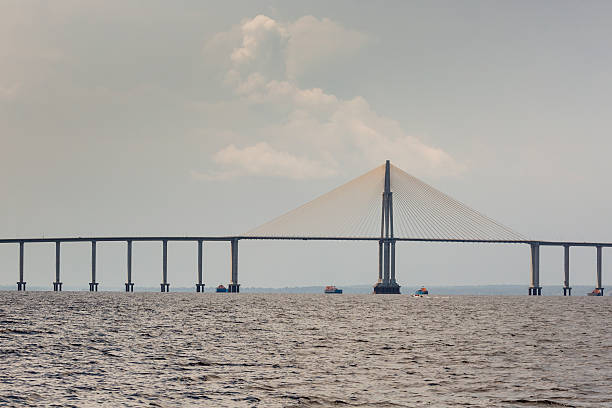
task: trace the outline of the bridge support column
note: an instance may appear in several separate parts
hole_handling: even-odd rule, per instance
[[[62,291],[62,283],[60,280],[60,248],[61,242],[59,241],[55,241],[56,247],[56,273],[55,280],[53,283],[53,290],[56,291]]]
[[[134,290],[134,284],[132,281],[132,241],[128,239],[127,244],[127,281],[125,284],[125,291],[128,292],[133,292]]]
[[[383,242],[381,239],[379,242],[379,263],[378,276],[378,280],[377,285],[382,284],[383,280]]]
[[[92,247],[91,252],[91,281],[89,284],[89,291],[93,292],[94,291],[98,292],[98,284],[96,281],[96,241],[92,241],[91,243]]]
[[[374,287],[374,294],[400,294],[400,287],[397,283],[395,277],[395,240],[389,239],[390,240],[385,240],[384,245],[385,248],[383,261],[384,271],[384,276],[382,282],[377,283]]]
[[[390,281],[390,244],[387,240],[384,243],[384,266],[383,273],[384,271],[383,279],[383,283],[384,285],[388,285]]]
[[[163,270],[162,283],[160,284],[161,292],[168,292],[170,291],[169,286],[170,288],[170,285],[167,281],[167,240],[163,240],[162,242],[163,246]]]
[[[239,293],[239,289],[240,285],[238,282],[238,239],[234,238],[231,241],[231,280],[229,284],[228,292],[233,293]]]
[[[382,294],[389,293],[389,261],[392,254],[388,250],[388,242],[382,238],[379,242],[379,267],[378,282],[374,285],[374,294]]]
[[[394,241],[392,242],[391,243],[391,286],[397,286],[397,293],[399,293],[399,285],[398,285],[396,280],[395,279],[395,241]]]
[[[400,294],[400,286],[396,281],[395,260],[396,248],[396,242],[393,238],[384,243],[388,249],[388,253],[385,253],[384,262],[384,268],[385,274],[382,283],[375,285],[374,292],[378,294]]]
[[[26,283],[24,280],[24,242],[22,241],[23,242],[19,242],[19,280],[17,283],[17,290],[20,291],[25,291],[26,289]]]
[[[395,264],[396,266],[395,257],[396,242],[392,240],[391,245],[391,263],[390,267],[391,271],[390,276],[390,283],[392,286],[397,285],[395,273]]]
[[[564,245],[564,279],[563,296],[571,296],[570,277],[570,245]]]
[[[198,276],[198,282],[196,285],[196,292],[201,293],[199,292],[204,292],[203,275],[203,242],[202,240],[198,240],[198,272],[197,270]]]
[[[599,290],[600,295],[603,296],[604,292],[604,288],[602,286],[602,249],[601,245],[596,247],[597,253],[597,285],[596,289]]]
[[[539,274],[539,243],[531,243],[531,285],[529,289],[529,295],[536,296],[541,296],[542,292],[542,289],[540,285]]]

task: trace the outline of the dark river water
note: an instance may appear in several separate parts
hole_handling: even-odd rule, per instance
[[[414,298],[404,295],[299,295],[162,293],[0,292],[0,406],[143,406],[278,407],[307,406],[418,407],[423,406],[510,407],[612,407],[612,297],[472,297],[466,296]]]

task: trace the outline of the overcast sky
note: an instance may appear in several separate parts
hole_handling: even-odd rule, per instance
[[[612,241],[610,162],[612,119],[612,2],[547,1],[311,2],[24,1],[0,0],[0,236],[7,237],[118,235],[232,235],[246,231],[389,160],[402,169],[528,237],[536,239]],[[240,282],[246,286],[374,283],[377,276],[377,244],[240,242]],[[402,285],[498,283],[529,283],[529,247],[523,246],[404,244],[398,246],[398,278]],[[26,246],[26,280],[32,285],[50,285],[54,274],[53,245]],[[135,282],[140,285],[158,285],[161,273],[161,244],[136,244],[134,254]],[[62,260],[64,283],[86,287],[89,278],[89,246],[66,244]],[[170,247],[170,282],[175,286],[191,286],[195,278],[195,244],[177,244]],[[100,246],[99,273],[103,288],[125,282],[124,244]],[[229,282],[229,245],[206,245],[206,282],[209,286]],[[595,249],[574,249],[572,253],[572,282],[594,284]],[[562,284],[562,248],[542,251],[542,283]],[[0,248],[0,284],[13,285],[17,278],[17,246],[3,244]],[[612,278],[612,250],[604,250],[604,284]]]

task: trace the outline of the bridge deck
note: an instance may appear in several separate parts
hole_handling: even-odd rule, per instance
[[[207,241],[222,241],[230,242],[235,239],[242,240],[302,240],[325,241],[380,241],[380,237],[314,237],[310,236],[306,237],[297,236],[289,237],[284,236],[280,237],[262,236],[242,236],[149,236],[85,237],[55,237],[21,238],[0,239],[0,243],[49,243],[64,242],[68,243],[85,242],[124,242],[128,241],[137,242],[166,241],[186,241],[190,242]],[[612,243],[606,242],[549,241],[521,240],[489,240],[418,238],[392,238],[396,241],[420,242],[476,243],[509,244],[538,244],[544,246],[572,246],[595,247],[612,247]]]

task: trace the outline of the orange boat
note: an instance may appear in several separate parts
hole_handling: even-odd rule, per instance
[[[603,296],[603,292],[598,288],[597,288],[592,291],[592,292],[587,294],[587,296]]]
[[[336,286],[330,285],[332,286],[326,286],[324,292],[324,293],[329,294],[341,294],[343,293],[342,289],[338,289]]]
[[[419,290],[415,291],[415,293],[411,296],[416,297],[421,297],[426,296],[428,295],[428,291],[426,287],[421,287]]]

